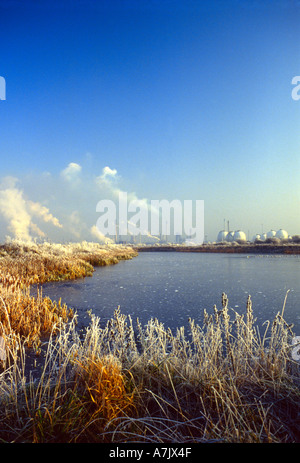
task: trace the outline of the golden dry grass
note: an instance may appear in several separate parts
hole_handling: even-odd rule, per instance
[[[0,326],[6,342],[7,359],[0,377],[0,440],[4,442],[115,442],[181,443],[221,442],[257,443],[300,442],[300,364],[291,357],[293,332],[284,319],[284,310],[259,330],[256,325],[250,295],[245,303],[245,312],[241,315],[229,309],[227,296],[223,293],[220,307],[214,307],[211,313],[204,311],[202,326],[190,319],[188,333],[181,326],[175,334],[156,319],[150,319],[145,326],[116,310],[113,317],[104,325],[93,314],[83,336],[76,331],[76,314],[69,314],[68,307],[41,297],[32,299],[28,290],[26,276],[7,272],[10,268],[2,263],[1,272]],[[33,345],[39,355],[32,363],[32,357],[28,356],[28,345]],[[88,265],[94,258],[76,247],[77,256],[84,254]],[[33,375],[35,361],[40,364],[37,377]],[[48,341],[39,343],[43,333],[49,333]],[[107,249],[106,260],[118,257]],[[119,258],[130,257],[124,254],[122,249]],[[51,249],[52,256],[59,251]],[[14,258],[9,250],[9,257],[4,259]],[[72,251],[69,261],[75,256]]]
[[[0,266],[1,276],[7,283],[9,279],[12,285],[16,279],[25,286],[36,283],[44,283],[48,281],[56,281],[66,279],[72,279],[84,277],[92,275],[95,266],[115,264],[124,259],[130,259],[138,254],[131,247],[113,246],[102,246],[96,243],[90,243],[86,242],[78,243],[70,243],[65,245],[45,243],[42,244],[10,242],[12,243],[0,246]]]
[[[96,265],[108,265],[117,263],[121,260],[133,258],[136,254],[131,248],[113,247],[108,248],[92,243],[83,243],[63,245],[56,244],[52,245],[46,243],[39,245],[32,243],[12,243],[0,246],[0,336],[12,332],[26,340],[27,344],[37,346],[42,336],[50,332],[61,319],[65,322],[73,316],[73,312],[59,301],[53,301],[39,293],[37,297],[30,296],[30,286],[36,283],[40,284],[49,281],[67,280],[91,276]]]
[[[83,338],[78,335],[74,321],[69,324],[62,323],[48,342],[39,379],[33,380],[26,366],[26,355],[21,340],[17,340],[18,347],[12,348],[11,362],[0,378],[0,438],[6,442],[98,442],[191,443],[212,442],[263,443],[300,442],[300,383],[299,364],[291,358],[290,329],[279,314],[265,336],[260,336],[250,320],[250,307],[246,319],[237,314],[228,320],[227,305],[211,315],[206,315],[203,326],[197,326],[191,319],[189,337],[181,328],[174,334],[157,320],[152,318],[144,327],[137,321],[135,328],[130,317],[123,316],[118,308],[112,319],[103,327],[99,319],[93,315]]]
[[[61,323],[47,344],[39,379],[33,380],[26,366],[26,354],[21,339],[17,339],[11,349],[11,360],[0,378],[0,438],[7,442],[118,442],[183,443],[218,442],[261,443],[300,442],[300,383],[299,364],[291,358],[290,329],[279,314],[266,334],[260,336],[252,323],[248,307],[248,320],[236,314],[228,321],[228,309],[226,305],[212,315],[206,315],[203,326],[198,326],[190,319],[190,337],[181,328],[174,334],[157,320],[152,318],[144,327],[137,321],[136,326],[117,309],[113,318],[101,327],[99,318],[92,316],[83,338],[78,335],[74,320],[69,324]]]

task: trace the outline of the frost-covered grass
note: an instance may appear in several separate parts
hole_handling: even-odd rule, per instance
[[[47,281],[56,281],[62,279],[73,279],[92,275],[94,266],[108,265],[117,263],[121,260],[126,259],[130,259],[138,254],[130,247],[111,245],[103,245],[88,242],[61,244],[57,243],[48,243],[36,244],[32,242],[26,243],[14,241],[0,246],[0,266],[1,278],[10,276],[22,280],[23,285],[28,285],[36,283],[43,283]]]
[[[203,322],[201,326],[190,320],[188,331],[181,327],[174,333],[154,318],[145,325],[122,314],[118,308],[106,324],[92,314],[89,324],[83,333],[76,329],[77,315],[60,302],[54,302],[40,294],[34,298],[30,295],[29,284],[49,278],[73,278],[71,268],[103,262],[109,263],[135,255],[132,250],[120,247],[104,248],[85,243],[79,245],[7,246],[1,248],[0,321],[0,335],[5,341],[6,357],[0,369],[0,442],[150,442],[154,443],[215,442],[300,442],[300,365],[292,356],[292,340],[294,335],[284,319],[284,308],[274,319],[259,330],[255,323],[250,295],[246,302],[244,315],[229,309],[227,296],[223,293],[220,307],[214,307],[211,315],[203,311]]]
[[[66,245],[45,243],[41,244],[11,242],[11,243],[0,246],[0,336],[13,332],[16,336],[19,335],[26,340],[27,344],[37,346],[42,336],[51,332],[53,328],[61,319],[66,322],[73,316],[73,312],[59,301],[52,301],[38,292],[37,298],[30,295],[30,286],[36,283],[40,284],[49,281],[67,280],[89,276],[93,274],[94,266],[115,264],[124,259],[130,259],[137,254],[130,247],[112,246],[104,246],[94,243],[71,243]]]
[[[182,327],[174,334],[154,318],[144,326],[116,310],[113,318],[101,327],[101,320],[93,315],[83,336],[76,331],[75,317],[69,324],[60,323],[40,354],[40,374],[34,379],[26,366],[25,348],[20,338],[13,337],[9,359],[0,378],[0,439],[5,442],[147,442],[153,443],[248,442],[300,442],[300,385],[299,364],[291,358],[291,335],[290,330],[280,313],[261,336],[253,322],[251,302],[249,299],[245,317],[234,313],[231,319],[226,300],[223,307],[212,315],[205,314],[203,327],[198,326],[191,319],[189,334]]]

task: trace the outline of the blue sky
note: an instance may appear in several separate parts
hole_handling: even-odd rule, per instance
[[[9,204],[17,211],[29,201],[39,203],[59,220],[61,228],[43,222],[47,235],[56,239],[90,238],[87,232],[97,222],[96,203],[115,188],[148,199],[203,199],[205,203],[205,235],[214,241],[226,218],[233,229],[242,229],[251,236],[264,230],[284,228],[292,235],[300,233],[299,205],[300,195],[300,102],[292,99],[292,78],[300,74],[300,1],[221,1],[171,0],[35,1],[2,0],[0,4],[0,74],[6,80],[6,101],[0,101],[0,176],[2,192],[2,222],[0,239],[13,232],[12,214],[4,210]],[[109,192],[94,185],[106,166],[118,173],[110,177]],[[67,181],[63,173],[71,162],[77,180]],[[18,208],[13,203],[18,198]]]

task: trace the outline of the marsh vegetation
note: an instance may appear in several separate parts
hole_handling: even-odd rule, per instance
[[[256,325],[250,295],[246,302],[243,316],[228,308],[228,297],[224,294],[211,315],[204,311],[203,324],[198,326],[193,319],[189,320],[189,330],[179,327],[175,333],[154,318],[144,324],[125,315],[117,307],[110,320],[103,324],[100,318],[90,312],[90,322],[83,333],[77,330],[77,314],[60,301],[56,302],[39,294],[34,298],[30,293],[30,285],[34,283],[87,276],[92,274],[94,265],[105,265],[137,255],[130,247],[105,247],[85,243],[76,245],[40,245],[24,246],[13,244],[1,248],[0,268],[1,272],[0,297],[0,334],[5,343],[5,358],[2,362],[0,377],[0,441],[5,442],[153,442],[157,443],[180,442],[198,443],[207,442],[300,442],[300,379],[299,362],[292,357],[294,333],[284,319],[284,309],[260,331]],[[39,367],[37,376],[27,364],[33,360]]]

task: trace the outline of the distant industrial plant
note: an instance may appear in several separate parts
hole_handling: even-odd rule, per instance
[[[241,230],[231,231],[222,230],[218,233],[217,240],[218,243],[223,242],[229,243],[232,242],[238,242],[238,243],[250,241],[255,242],[269,242],[284,241],[291,240],[292,238],[285,229],[280,229],[276,231],[271,229],[268,233],[255,234],[251,240],[247,239],[246,233]]]
[[[267,232],[256,233],[251,238],[248,231],[247,233],[240,229],[234,230],[230,230],[230,223],[224,219],[224,229],[219,231],[215,240],[208,241],[206,234],[203,244],[206,245],[231,244],[256,243],[254,244],[265,243],[275,244],[284,243],[293,243],[300,244],[300,235],[291,236],[285,229],[271,230]],[[170,244],[183,245],[192,245],[194,244],[192,239],[184,234],[175,234],[171,236],[163,235],[154,236],[150,234],[144,236],[140,234],[137,236],[116,236],[116,243],[121,244],[144,245],[166,245]]]

